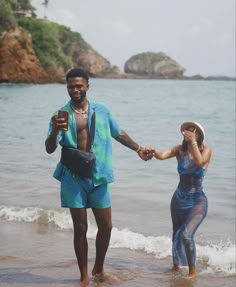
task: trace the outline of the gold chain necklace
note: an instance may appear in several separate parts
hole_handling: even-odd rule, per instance
[[[71,104],[71,107],[75,113],[79,114],[82,119],[88,119],[88,105],[86,109],[87,110],[82,111],[75,109]]]

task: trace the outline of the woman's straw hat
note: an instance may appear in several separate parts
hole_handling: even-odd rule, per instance
[[[192,126],[190,127],[195,127],[200,133],[202,137],[203,140],[205,137],[205,133],[204,129],[199,123],[195,122],[186,122],[182,124],[180,128],[181,133],[189,127]]]

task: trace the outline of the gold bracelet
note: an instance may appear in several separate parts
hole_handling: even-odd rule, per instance
[[[197,146],[197,142],[196,141],[192,143],[192,146]]]
[[[138,145],[138,147],[136,151],[138,153],[140,149],[140,145]]]

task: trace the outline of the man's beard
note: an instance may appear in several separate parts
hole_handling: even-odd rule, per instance
[[[80,94],[80,98],[79,99],[77,98],[73,98],[73,96],[71,96],[71,100],[75,103],[77,104],[81,104],[86,96],[86,92],[81,92]]]

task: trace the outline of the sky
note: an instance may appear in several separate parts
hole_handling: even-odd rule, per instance
[[[173,59],[187,70],[183,75],[190,76],[198,74],[205,76],[226,76],[235,77],[235,48],[235,0],[121,0],[50,0],[46,10],[47,20],[67,26],[73,31],[81,34],[84,40],[113,65],[117,66],[123,71],[125,62],[134,55],[145,52],[163,52]],[[32,0],[31,4],[35,7],[38,18],[44,18],[45,10],[42,4],[43,0]]]

